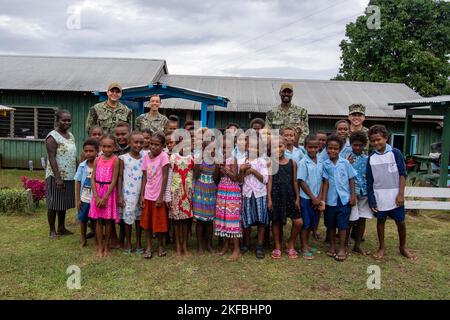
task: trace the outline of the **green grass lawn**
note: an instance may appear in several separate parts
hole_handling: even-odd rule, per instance
[[[420,258],[413,263],[399,255],[395,225],[391,220],[387,225],[387,254],[383,262],[376,262],[368,257],[352,255],[343,263],[336,262],[324,254],[326,248],[322,242],[316,244],[321,252],[312,262],[302,259],[290,260],[284,255],[282,259],[277,261],[272,260],[267,252],[266,260],[258,260],[250,252],[234,263],[227,262],[226,258],[213,255],[184,257],[177,258],[171,245],[167,257],[145,260],[135,255],[125,257],[121,250],[113,250],[111,258],[98,259],[91,239],[86,248],[79,249],[79,232],[74,209],[68,212],[67,226],[77,234],[52,241],[48,237],[48,230],[45,210],[41,208],[31,215],[0,215],[0,298],[5,299],[208,299],[449,299],[450,227],[448,217],[438,214],[421,214],[417,216],[408,216],[407,221],[409,246]],[[66,268],[74,264],[81,268],[81,290],[69,290],[66,286]],[[381,290],[368,290],[366,286],[367,276],[367,267],[374,264],[381,268]],[[12,181],[29,172],[2,170],[0,186],[21,185]],[[364,247],[372,251],[376,249],[375,221],[369,221]],[[191,249],[196,244],[191,238]],[[42,172],[33,173],[42,177]]]

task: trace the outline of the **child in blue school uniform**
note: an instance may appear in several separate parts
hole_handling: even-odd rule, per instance
[[[74,178],[76,182],[76,194],[78,214],[78,219],[80,223],[81,232],[80,247],[86,246],[87,240],[87,227],[90,204],[92,198],[91,175],[93,170],[94,162],[97,156],[99,149],[99,144],[96,139],[90,138],[85,141],[83,145],[83,156],[85,160],[80,163]]]
[[[281,132],[286,144],[285,157],[292,160],[296,162],[297,168],[299,167],[301,159],[302,160],[304,156],[304,155],[303,151],[301,147],[296,147],[295,144],[295,139],[296,135],[295,133],[295,129],[291,127],[285,127]]]
[[[368,134],[370,143],[374,150],[369,157],[366,171],[369,206],[377,219],[377,230],[379,242],[379,251],[372,256],[377,260],[381,260],[385,252],[384,231],[387,217],[391,217],[396,223],[399,236],[399,250],[402,255],[412,260],[416,260],[418,258],[406,248],[406,229],[405,220],[404,193],[407,174],[403,154],[397,149],[392,147],[387,143],[388,137],[388,133],[385,127],[381,125],[374,125],[369,129]]]
[[[332,135],[327,138],[327,150],[329,159],[323,162],[323,192],[322,199],[326,204],[325,214],[324,218],[328,236],[330,240],[330,246],[327,255],[335,258],[336,261],[344,261],[347,256],[347,252],[345,244],[346,235],[349,227],[349,220],[351,208],[356,202],[355,187],[354,178],[356,174],[349,161],[339,156],[339,154],[344,144],[343,140],[338,135]],[[339,230],[339,249],[336,254],[335,238],[336,228]]]
[[[350,143],[352,147],[352,151],[348,158],[349,161],[356,172],[355,182],[356,204],[351,211],[350,220],[351,228],[355,235],[355,241],[353,251],[365,256],[371,253],[362,249],[361,247],[361,243],[365,231],[366,219],[373,219],[373,214],[368,203],[366,173],[367,162],[368,156],[364,152],[368,139],[366,134],[361,131],[356,131],[351,133],[350,138]],[[348,240],[351,233],[349,229],[346,240],[346,246],[348,246]]]
[[[308,242],[311,231],[314,232],[317,227],[319,215],[325,208],[325,204],[322,200],[322,195],[321,190],[322,186],[323,164],[318,160],[317,153],[319,149],[319,141],[316,135],[310,134],[305,139],[305,146],[307,154],[300,162],[297,178],[298,178],[300,187],[300,203],[303,220],[303,227],[301,231],[301,251],[303,258],[310,260],[313,259],[317,249],[310,246]]]

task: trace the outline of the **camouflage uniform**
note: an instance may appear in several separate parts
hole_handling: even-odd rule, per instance
[[[119,102],[117,106],[113,108],[108,105],[106,101],[95,104],[93,107],[91,107],[88,114],[86,127],[89,134],[91,128],[96,125],[102,128],[105,134],[114,134],[114,130],[116,125],[121,122],[126,122],[131,125],[131,117],[132,111],[125,105]]]
[[[351,115],[353,113],[359,113],[364,115],[365,116],[366,107],[364,105],[360,104],[353,104],[349,106],[349,115]],[[368,133],[369,129],[368,128],[363,126],[361,130],[367,137],[368,139]],[[370,144],[368,140],[367,144],[364,149],[364,153],[368,154],[370,148]],[[350,128],[350,133],[349,131],[350,135],[353,131],[351,131],[351,125]]]
[[[142,131],[143,129],[147,129],[151,130],[152,133],[160,132],[162,133],[166,133],[168,121],[168,118],[163,115],[159,113],[156,117],[152,118],[150,118],[150,113],[146,113],[137,117],[135,121],[135,126],[136,130]]]
[[[302,107],[291,104],[288,111],[284,111],[280,105],[267,112],[266,119],[266,126],[271,129],[282,129],[289,126],[295,129],[300,128],[301,132],[299,140],[299,144],[303,144],[305,138],[309,133],[308,113],[306,109]]]

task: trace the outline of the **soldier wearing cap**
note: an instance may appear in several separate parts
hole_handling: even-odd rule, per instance
[[[114,134],[114,130],[117,124],[121,122],[126,122],[131,124],[131,117],[132,111],[125,105],[119,102],[122,95],[122,86],[116,82],[111,82],[108,87],[107,94],[108,100],[98,103],[91,107],[88,114],[86,128],[87,126],[88,135],[92,127],[97,126],[101,127],[105,134]]]
[[[349,113],[348,118],[350,122],[350,133],[353,132],[358,131],[362,131],[367,134],[369,129],[363,126],[363,122],[365,121],[365,111],[366,109],[364,105],[360,104],[353,104],[349,106]]]
[[[266,124],[268,128],[281,130],[285,127],[293,127],[296,131],[296,139],[298,139],[299,144],[303,144],[304,138],[309,134],[308,113],[305,108],[292,104],[291,102],[293,95],[293,85],[289,83],[282,83],[280,89],[281,104],[267,112],[266,119]]]
[[[159,132],[166,133],[167,127],[169,121],[167,117],[159,113],[159,108],[161,104],[161,97],[155,94],[150,97],[149,105],[150,107],[150,111],[141,115],[136,118],[135,125],[136,129],[141,131],[144,129],[149,129],[153,133]]]

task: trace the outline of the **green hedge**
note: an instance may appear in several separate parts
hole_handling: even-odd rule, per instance
[[[0,214],[9,213],[20,213],[22,214],[31,212],[28,203],[28,198],[27,191],[20,189],[0,189]]]

